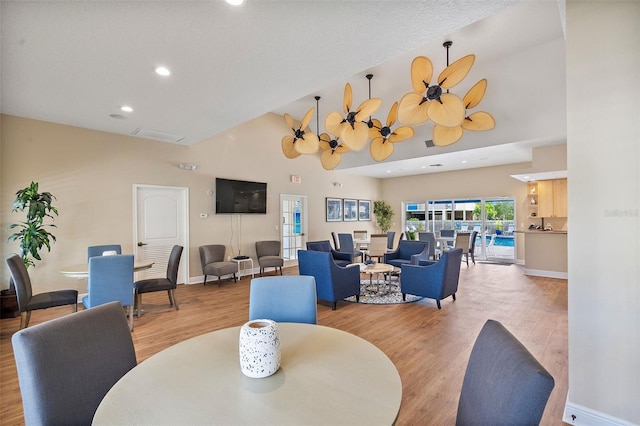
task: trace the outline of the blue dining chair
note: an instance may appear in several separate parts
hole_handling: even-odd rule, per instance
[[[117,255],[122,253],[121,245],[117,244],[110,245],[104,245],[88,246],[88,259],[92,257],[98,256],[102,256],[104,252],[111,251],[115,251]]]
[[[129,325],[131,332],[133,328],[134,286],[133,276],[134,272],[134,259],[133,255],[114,255],[112,256],[98,256],[89,258],[88,294],[82,298],[82,302],[85,307],[89,309],[103,304],[115,301],[120,302],[123,307],[129,307]]]
[[[271,276],[252,279],[250,288],[249,307],[249,320],[262,319],[270,319],[277,322],[289,322],[317,324],[317,310],[316,285],[314,277],[310,276]]]

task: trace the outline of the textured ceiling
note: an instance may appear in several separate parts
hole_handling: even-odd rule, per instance
[[[503,144],[564,143],[564,44],[557,2],[518,2],[514,0],[468,1],[249,1],[238,9],[220,1],[109,2],[105,1],[31,2],[1,1],[1,110],[8,114],[128,135],[139,129],[176,135],[184,145],[194,144],[268,112],[289,113],[299,119],[315,102],[313,95],[321,95],[321,126],[328,111],[339,110],[345,82],[350,81],[354,88],[354,103],[359,103],[369,94],[364,74],[373,73],[372,94],[385,100],[379,114],[383,121],[392,103],[409,90],[409,65],[415,55],[430,56],[438,73],[446,64],[442,41],[452,39],[451,59],[475,52],[477,61],[459,90],[466,91],[480,78],[489,78],[489,87],[481,107],[496,116],[497,125],[494,131],[467,137],[446,151],[435,147],[436,155]],[[417,136],[411,141],[398,145],[395,154],[383,165],[398,169],[401,160],[425,156],[421,150],[430,131],[428,125],[416,128]],[[381,171],[363,167],[372,162],[366,151],[345,157],[341,166],[365,175],[380,175]],[[168,79],[154,75],[153,68],[163,63],[174,72]],[[117,109],[124,104],[134,107],[134,113],[123,113]],[[116,120],[109,115],[118,114],[128,118]],[[271,142],[280,150],[280,140]],[[310,126],[317,128],[315,117]]]

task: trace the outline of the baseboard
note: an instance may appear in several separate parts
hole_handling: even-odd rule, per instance
[[[544,277],[553,278],[568,279],[568,273],[566,272],[553,271],[541,270],[530,269],[524,268],[524,274],[527,275],[537,276]]]
[[[259,268],[250,269],[242,270],[242,277],[239,277],[236,272],[238,279],[247,277],[252,275],[256,277],[259,276]],[[189,285],[194,284],[202,284],[204,281],[204,274],[199,276],[195,276],[189,277],[189,281],[185,284]],[[217,277],[213,276],[209,276],[207,283],[214,283],[214,281],[217,281]],[[233,276],[229,275],[227,276],[223,276],[224,280]]]
[[[598,412],[582,406],[568,402],[566,403],[562,421],[571,425],[604,426],[633,426],[636,424],[625,421],[600,412]]]

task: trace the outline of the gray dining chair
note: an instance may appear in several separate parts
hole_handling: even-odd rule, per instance
[[[419,232],[418,237],[419,241],[427,241],[429,244],[429,259],[433,260],[437,260],[441,254],[441,250],[437,246],[437,244],[434,232]]]
[[[114,252],[117,254],[122,254],[121,245],[117,244],[112,244],[108,245],[103,245],[89,246],[87,251],[88,253],[88,259],[95,256],[102,256],[106,252]]]
[[[8,257],[5,261],[9,269],[15,287],[19,311],[21,316],[20,329],[28,327],[32,311],[35,310],[66,305],[71,305],[73,313],[77,311],[78,295],[78,291],[70,289],[64,290],[58,290],[36,294],[33,294],[30,277],[21,257],[15,254]]]
[[[340,244],[340,252],[349,254],[351,258],[350,260],[353,264],[356,258],[361,258],[359,259],[364,260],[364,256],[362,251],[355,249],[354,241],[352,234],[348,233],[338,233],[338,237]]]
[[[170,305],[175,307],[176,311],[180,309],[175,295],[175,291],[177,287],[177,280],[180,261],[183,250],[183,246],[174,245],[170,254],[167,266],[166,276],[162,278],[151,278],[137,281],[134,283],[135,301],[135,308],[139,319],[142,309],[142,294],[159,291],[167,291]]]
[[[539,424],[549,397],[555,383],[553,378],[520,341],[499,322],[494,320],[487,320],[480,332],[472,349],[464,376],[457,412],[456,425],[535,425]]]
[[[113,302],[42,323],[16,332],[12,337],[13,348],[23,405],[25,424],[30,425],[89,425],[100,402],[112,386],[125,374],[137,364],[133,341],[120,303]]]

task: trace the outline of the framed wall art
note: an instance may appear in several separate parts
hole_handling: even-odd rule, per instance
[[[326,221],[328,222],[343,221],[343,214],[342,199],[336,198],[326,198]]]
[[[343,199],[343,203],[344,221],[358,221],[358,201],[354,199]]]
[[[358,200],[358,220],[361,221],[370,221],[371,219],[371,201],[369,200]]]

